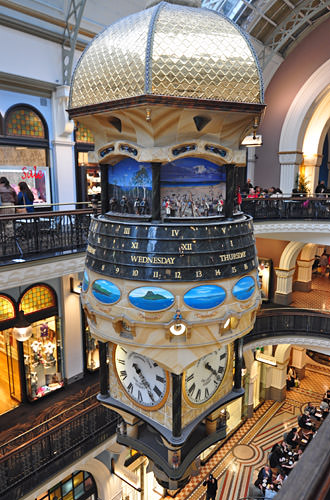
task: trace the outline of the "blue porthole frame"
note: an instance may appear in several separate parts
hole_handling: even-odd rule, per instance
[[[149,286],[143,286],[137,287],[129,291],[127,296],[130,304],[134,307],[141,311],[143,311],[149,313],[158,312],[162,312],[167,310],[171,308],[175,303],[175,297],[173,293],[167,289],[159,286],[151,285]],[[137,305],[137,304],[131,301],[130,295],[135,291],[140,289],[157,289],[162,290],[173,297],[172,303],[165,307],[160,309],[147,309]]]
[[[112,282],[103,278],[99,279],[94,280],[91,286],[91,292],[94,298],[100,303],[104,305],[111,306],[117,303],[121,298],[121,291],[117,285],[116,285]],[[115,300],[112,302],[105,302],[99,299],[94,293],[94,286],[97,281],[102,281],[106,282],[110,284],[114,287],[119,291],[119,297]]]
[[[234,298],[240,302],[243,302],[249,300],[253,295],[257,287],[259,290],[258,285],[258,284],[255,278],[249,275],[246,276],[244,276],[237,280],[233,287],[231,292]],[[238,283],[244,279],[249,279],[253,281],[254,286],[253,290],[248,297],[244,298],[239,298],[234,292],[234,290]]]
[[[222,287],[218,285],[214,284],[203,284],[205,285],[201,285],[195,286],[191,288],[184,293],[182,298],[184,302],[185,305],[191,309],[196,311],[209,311],[214,309],[218,307],[224,303],[227,297],[227,293],[225,289]],[[216,305],[215,305],[211,307],[204,308],[198,307],[194,307],[186,302],[185,297],[188,293],[196,289],[200,288],[204,288],[206,287],[214,287],[218,288],[224,292],[224,296],[223,300]]]

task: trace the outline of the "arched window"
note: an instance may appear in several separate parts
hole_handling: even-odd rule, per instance
[[[94,144],[94,136],[90,130],[86,127],[78,122],[77,121],[76,136],[76,142],[80,142]]]
[[[16,313],[15,305],[11,298],[3,294],[0,294],[0,322],[6,321],[11,319],[15,319]]]
[[[95,482],[91,474],[85,471],[78,471],[68,476],[44,493],[38,496],[35,500],[43,500],[68,499],[97,500],[97,491]]]
[[[48,285],[40,284],[32,287],[27,290],[21,297],[19,304],[19,310],[23,310],[25,315],[38,312],[47,309],[56,307],[56,297],[54,292]]]
[[[34,203],[39,205],[46,202],[51,203],[48,129],[46,121],[40,112],[33,107],[19,102],[6,111],[3,121],[3,128],[1,125],[1,116],[0,119],[0,177],[6,177],[13,188],[18,192],[18,183],[25,180],[34,196]]]
[[[12,136],[33,137],[45,139],[46,138],[45,129],[43,122],[36,112],[31,109],[23,107],[18,107],[11,110],[7,115],[5,121],[5,135]]]

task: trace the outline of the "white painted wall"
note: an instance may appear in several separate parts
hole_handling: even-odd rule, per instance
[[[0,70],[3,72],[53,83],[61,83],[62,79],[61,46],[53,42],[45,40],[29,34],[21,32],[2,26],[0,32],[0,44],[1,48],[0,55]]]

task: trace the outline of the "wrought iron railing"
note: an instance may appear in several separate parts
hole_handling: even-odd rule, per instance
[[[0,216],[0,264],[5,264],[11,262],[19,262],[32,259],[38,256],[38,258],[76,252],[83,251],[86,249],[89,227],[92,211],[91,209],[78,209],[78,210],[50,212],[44,212],[28,214],[17,214],[10,216]]]
[[[252,216],[256,220],[264,220],[299,219],[330,219],[330,197],[312,197],[298,196],[294,197],[266,198],[245,198],[243,199],[240,207],[243,212]]]
[[[2,500],[18,500],[51,476],[80,458],[110,437],[115,433],[120,417],[97,402],[93,397],[93,402],[89,398],[53,419],[59,418],[59,422],[50,420],[41,424],[30,431],[7,443],[1,447],[0,466],[0,488]]]
[[[247,344],[252,341],[262,339],[269,337],[279,337],[285,335],[304,335],[322,338],[330,338],[330,315],[325,314],[314,310],[302,309],[297,309],[293,308],[281,308],[265,309],[258,313],[254,327],[244,338],[244,343]]]

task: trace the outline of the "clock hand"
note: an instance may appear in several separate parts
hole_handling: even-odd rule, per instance
[[[153,403],[154,401],[154,399],[150,385],[145,378],[141,370],[136,363],[133,363],[133,367],[140,378],[142,383],[147,390],[149,396],[152,401]]]
[[[205,368],[212,372],[212,374],[216,376],[217,380],[221,379],[220,378],[219,375],[216,370],[212,368],[212,366],[208,363],[210,362],[206,362],[204,365]]]

